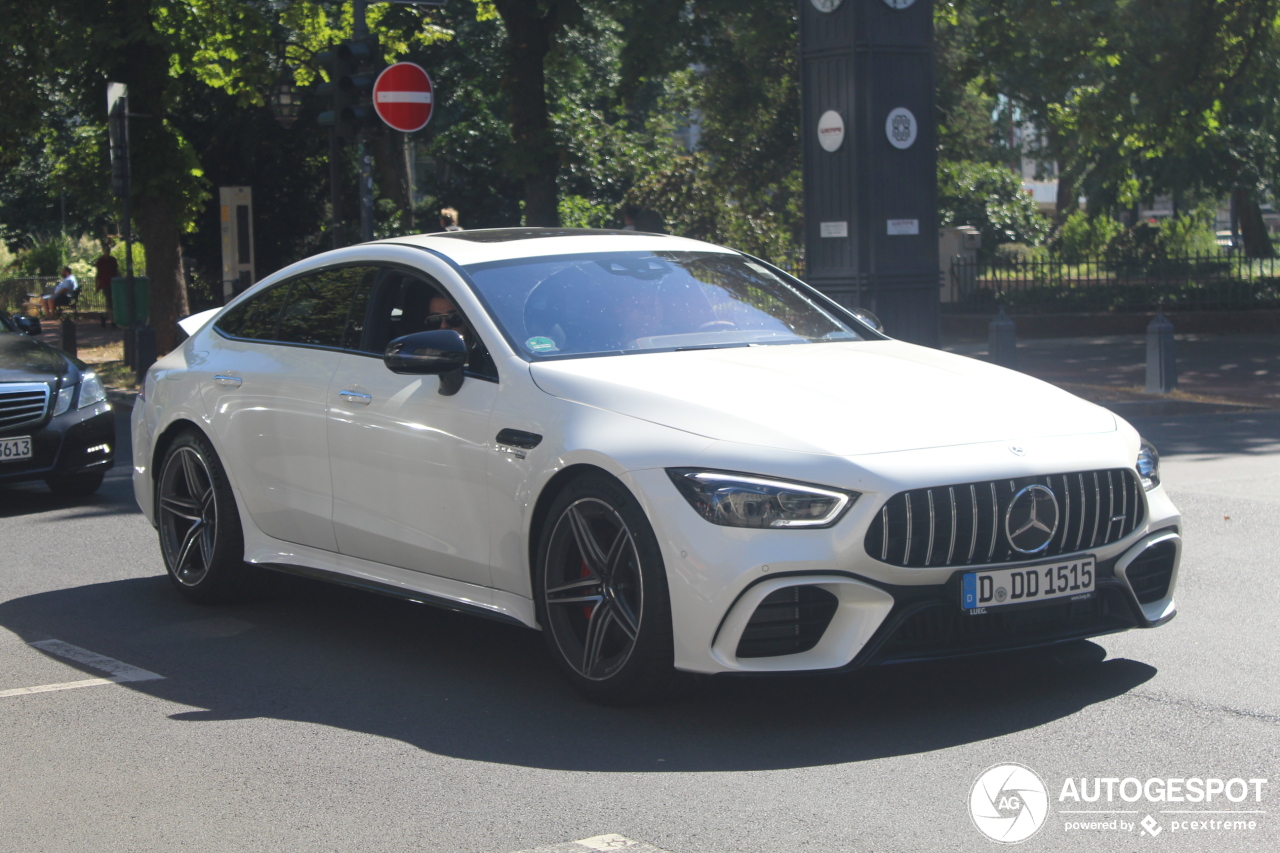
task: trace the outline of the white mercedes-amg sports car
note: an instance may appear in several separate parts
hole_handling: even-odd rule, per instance
[[[272,275],[209,316],[190,318],[191,338],[150,370],[132,420],[135,498],[157,529],[166,570],[180,591],[199,602],[231,598],[260,567],[332,580],[541,629],[553,659],[577,688],[601,701],[624,702],[660,694],[675,672],[748,673],[827,670],[1030,646],[1160,624],[1171,618],[1181,548],[1179,515],[1160,485],[1156,451],[1114,414],[1017,372],[887,338],[867,315],[850,311],[770,265],[732,250],[683,238],[635,233],[528,228],[458,232],[391,239],[320,254]]]

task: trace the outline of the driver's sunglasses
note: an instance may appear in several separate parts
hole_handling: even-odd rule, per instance
[[[426,315],[425,325],[428,330],[434,330],[442,328],[458,329],[463,328],[464,322],[460,313],[454,312]]]

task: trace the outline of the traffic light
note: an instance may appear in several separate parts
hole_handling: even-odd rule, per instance
[[[333,126],[341,138],[353,138],[362,130],[377,127],[378,121],[372,102],[372,89],[383,64],[376,39],[370,38],[343,42],[318,54],[317,59],[328,72],[329,80],[318,87],[317,93],[330,98],[331,108],[320,114],[317,120],[322,125]]]

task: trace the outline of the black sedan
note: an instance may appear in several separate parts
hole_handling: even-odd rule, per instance
[[[99,489],[106,471],[112,467],[115,436],[114,420],[102,381],[83,363],[31,337],[40,331],[39,322],[33,318],[12,316],[0,311],[0,483],[42,480],[58,495],[88,495]]]

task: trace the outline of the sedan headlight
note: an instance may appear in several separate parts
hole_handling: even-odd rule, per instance
[[[76,406],[81,409],[102,401],[106,399],[106,392],[100,378],[94,372],[86,372],[82,376],[78,385],[74,383],[64,385],[60,390],[56,399],[52,416],[57,416],[65,413],[70,410],[73,401],[76,397],[77,386],[79,390],[79,396]]]
[[[856,500],[860,493],[728,472],[673,467],[666,471],[677,488],[694,509],[706,520],[719,525],[749,528],[820,528],[832,526]]]
[[[1136,463],[1136,467],[1142,484],[1145,490],[1149,491],[1160,484],[1159,467],[1159,454],[1154,446],[1143,439]]]
[[[77,404],[77,408],[83,408],[105,400],[107,395],[101,379],[93,372],[88,372],[83,375],[80,385],[79,399]]]

